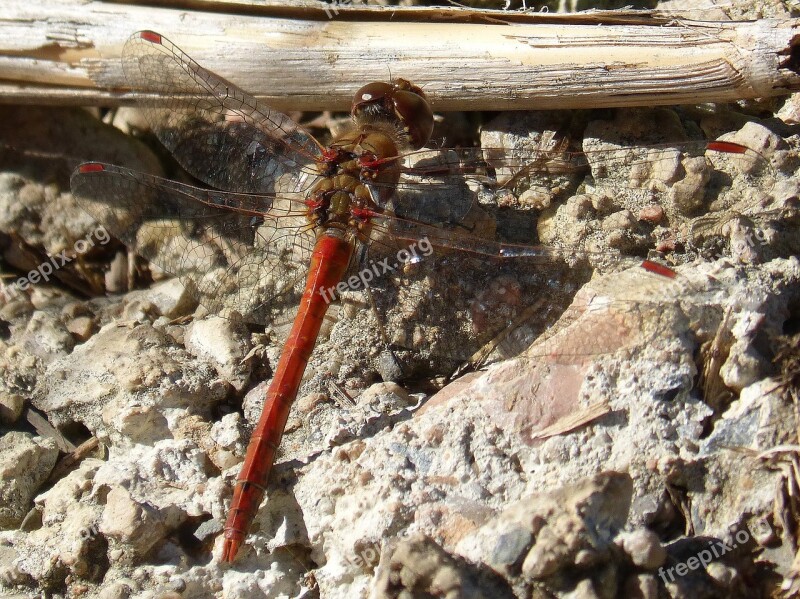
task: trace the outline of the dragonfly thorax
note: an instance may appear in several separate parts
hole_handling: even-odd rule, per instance
[[[345,228],[355,227],[360,228],[366,225],[366,221],[360,211],[369,210],[374,210],[376,206],[369,189],[360,181],[358,177],[350,172],[344,170],[340,173],[322,178],[312,189],[306,201],[308,208],[307,218],[309,222],[317,226]]]
[[[306,201],[309,221],[316,226],[356,227],[360,229],[367,225],[364,211],[378,210],[378,206],[384,205],[393,193],[400,174],[398,143],[393,136],[393,132],[378,126],[368,126],[354,129],[340,136],[325,151],[316,168],[322,177],[312,189]]]

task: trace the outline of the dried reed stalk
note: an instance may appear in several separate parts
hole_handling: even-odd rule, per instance
[[[156,7],[125,3],[55,0],[5,0],[0,12],[0,101],[12,102],[115,105],[131,102],[119,57],[126,38],[137,29],[152,29],[164,35],[206,66],[279,109],[347,109],[354,90],[369,81],[401,76],[423,86],[437,111],[609,107],[728,101],[785,94],[799,88],[797,45],[798,20],[764,20],[748,22],[697,22],[652,12],[612,11],[557,15],[447,8],[371,8],[324,4],[306,0],[287,5],[239,0],[177,0]]]

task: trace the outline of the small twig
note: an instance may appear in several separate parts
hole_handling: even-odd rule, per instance
[[[39,435],[46,438],[52,439],[60,450],[64,452],[71,452],[75,451],[76,447],[54,427],[50,423],[47,419],[32,408],[26,409],[26,420],[32,425]]]
[[[64,477],[70,469],[93,451],[99,446],[99,440],[95,437],[91,437],[79,445],[74,450],[63,457],[56,465],[53,469],[48,479],[48,484],[54,483]]]
[[[561,418],[551,425],[545,428],[531,434],[531,439],[543,439],[571,432],[609,413],[611,409],[607,401],[603,400],[592,404],[573,413]]]

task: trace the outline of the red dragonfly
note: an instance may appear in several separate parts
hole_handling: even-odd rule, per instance
[[[325,146],[286,115],[269,108],[220,77],[203,68],[160,34],[145,30],[132,36],[123,52],[124,73],[133,88],[172,99],[167,103],[145,98],[140,103],[155,134],[189,173],[214,189],[200,188],[106,164],[84,162],[74,173],[70,184],[82,207],[139,254],[180,278],[210,311],[226,315],[237,312],[253,323],[272,322],[296,308],[294,320],[270,385],[237,482],[224,531],[223,561],[234,560],[261,502],[289,413],[331,300],[355,292],[366,294],[390,347],[423,348],[424,357],[440,355],[455,360],[467,359],[515,322],[553,281],[542,266],[568,257],[587,258],[589,253],[497,241],[491,223],[467,183],[486,185],[502,167],[513,170],[512,183],[537,173],[550,176],[587,172],[592,155],[556,150],[518,156],[477,149],[421,151],[432,133],[434,118],[422,89],[400,78],[391,83],[369,83],[356,92],[352,107],[352,126]],[[700,150],[754,156],[753,151],[732,142],[704,142]],[[658,276],[673,277],[674,271],[647,260],[640,264]],[[661,158],[650,149],[648,163],[674,159],[675,145]]]

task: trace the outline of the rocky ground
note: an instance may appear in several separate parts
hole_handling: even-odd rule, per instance
[[[551,247],[591,249],[598,272],[585,286],[571,281],[567,311],[547,312],[556,290],[544,290],[539,311],[549,326],[532,346],[510,337],[492,352],[493,365],[441,387],[444,364],[432,362],[425,378],[398,377],[377,342],[361,330],[358,313],[346,305],[315,351],[261,510],[239,558],[232,565],[219,562],[221,531],[240,461],[280,349],[278,332],[207,314],[178,281],[147,267],[79,208],[69,189],[69,172],[80,159],[101,160],[156,174],[180,176],[148,137],[128,134],[140,127],[134,112],[122,109],[108,125],[86,110],[0,108],[0,245],[3,289],[0,295],[0,589],[8,596],[161,597],[615,597],[668,598],[797,596],[800,473],[797,405],[800,279],[798,220],[798,99],[777,102],[743,102],[735,105],[589,112],[570,115],[572,140],[590,154],[591,173],[557,193],[531,178],[500,197],[479,192],[480,208],[515,242],[524,231]],[[565,114],[514,114],[488,117],[479,135],[483,147],[536,147],[563,129]],[[760,152],[750,156],[655,154],[649,143],[705,138],[733,140]],[[674,280],[606,261],[614,256],[651,255],[679,272]],[[434,135],[454,136],[469,120],[447,114]],[[19,292],[13,282],[36,268],[42,280]]]

